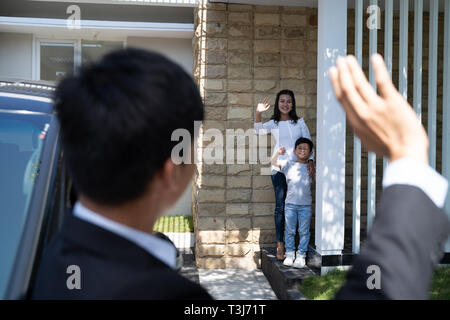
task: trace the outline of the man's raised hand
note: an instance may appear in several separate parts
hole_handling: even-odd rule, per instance
[[[404,157],[414,158],[428,164],[428,139],[426,133],[417,116],[411,107],[395,88],[392,83],[382,57],[378,54],[374,54],[371,58],[377,85],[380,94],[379,96],[367,80],[357,61],[354,56],[339,57],[337,61],[337,67],[331,67],[329,71],[330,77],[336,96],[346,113],[347,119],[365,148],[382,156],[387,156],[391,162]]]

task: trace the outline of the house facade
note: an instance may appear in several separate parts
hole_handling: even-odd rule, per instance
[[[20,78],[54,80],[87,61],[98,58],[105,51],[122,46],[136,46],[163,52],[191,72],[199,87],[205,106],[205,119],[199,130],[196,174],[192,185],[175,209],[175,213],[186,212],[194,216],[196,261],[199,268],[238,268],[251,269],[260,267],[261,247],[275,246],[274,211],[274,196],[267,159],[273,145],[273,136],[255,137],[252,131],[256,104],[267,95],[273,104],[277,91],[290,88],[295,93],[297,113],[305,119],[316,147],[316,180],[313,192],[313,216],[311,226],[310,263],[317,263],[323,270],[340,265],[349,265],[360,247],[375,215],[376,201],[381,192],[381,179],[385,161],[361,149],[360,144],[346,125],[345,115],[334,97],[327,71],[340,55],[352,53],[359,59],[369,78],[373,80],[368,55],[377,51],[385,56],[395,84],[418,113],[430,137],[430,163],[450,179],[450,100],[449,63],[450,17],[448,1],[394,0],[332,0],[164,1],[74,1],[6,1],[0,5],[0,76]],[[80,29],[71,17],[76,11],[67,10],[74,3],[81,9]],[[273,106],[262,117],[267,122],[273,111]]]
[[[60,0],[56,1],[22,0],[5,0],[0,2],[0,77],[19,79],[56,81],[68,73],[72,72],[84,64],[98,59],[106,53],[117,48],[133,46],[156,51],[164,54],[181,65],[188,73],[192,74],[193,60],[192,46],[194,11],[198,1],[185,0],[181,1],[89,1],[70,1]],[[170,210],[169,215],[192,215],[191,204],[192,187],[189,187],[179,202]]]

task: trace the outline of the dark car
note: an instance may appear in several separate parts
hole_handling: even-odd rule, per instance
[[[35,82],[0,81],[0,258],[0,299],[14,299],[27,298],[42,250],[59,228],[64,213],[70,205],[68,184],[60,149],[59,128],[53,108],[52,97],[55,87],[47,83]]]
[[[52,84],[40,82],[8,81],[0,80],[0,299],[29,299],[33,289],[33,282],[43,251],[60,228],[65,214],[70,213],[77,196],[66,171],[61,148],[58,122],[54,111],[52,98],[55,88]],[[177,256],[178,270],[183,263],[179,251]],[[164,234],[155,234],[172,243]]]

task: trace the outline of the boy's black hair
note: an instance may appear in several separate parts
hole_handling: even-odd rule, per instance
[[[312,152],[314,145],[313,147],[313,143],[310,139],[303,137],[301,137],[296,140],[294,149],[297,148],[298,145],[304,143],[308,144],[310,148],[310,152]]]
[[[277,123],[279,122],[281,117],[281,113],[279,109],[279,100],[281,95],[289,95],[292,99],[292,108],[290,112],[289,111],[289,115],[294,122],[296,123],[299,118],[297,114],[296,113],[296,106],[295,97],[293,91],[286,89],[284,89],[277,93],[277,94],[274,107],[274,113],[271,118],[272,119]]]
[[[98,62],[83,68],[78,74],[67,77],[59,84],[55,93],[55,108],[60,122],[64,154],[76,189],[91,199],[106,204],[120,204],[137,198],[142,195],[150,181],[171,155],[172,148],[180,142],[171,140],[172,132],[178,128],[186,128],[194,139],[194,120],[203,121],[203,104],[197,87],[192,78],[179,66],[160,54],[140,49],[127,48],[112,52]]]

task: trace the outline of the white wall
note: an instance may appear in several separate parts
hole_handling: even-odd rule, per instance
[[[188,74],[192,75],[193,64],[192,41],[191,39],[184,39],[172,38],[168,39],[156,38],[132,37],[127,37],[127,47],[137,47],[155,51],[165,55],[169,58],[183,67]],[[192,195],[192,187],[190,183],[185,192],[176,205],[165,214],[169,215],[192,215],[191,201]]]
[[[11,33],[0,33],[0,77],[17,78],[31,80],[32,78],[32,52],[33,38],[31,34]]]
[[[0,77],[27,79],[32,80],[32,54],[33,38],[32,34],[12,33],[0,33]],[[166,39],[137,37],[128,37],[126,43],[128,47],[138,47],[151,50],[156,51],[165,55],[169,58],[178,63],[185,69],[187,73],[192,75],[193,62],[192,45],[192,40],[175,38]],[[192,215],[191,201],[192,188],[190,184],[178,203],[166,214],[173,215]]]
[[[161,53],[165,55],[169,58],[181,65],[190,75],[192,75],[193,63],[192,43],[192,39],[187,39],[171,38],[167,39],[157,38],[133,37],[128,37],[126,43],[127,47],[138,47],[146,49],[155,51]]]

